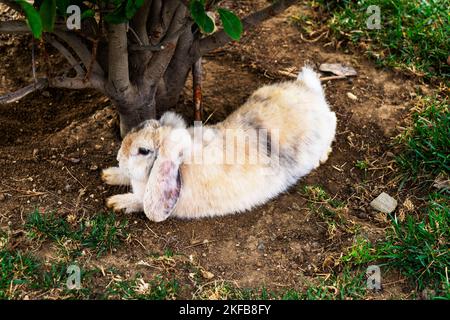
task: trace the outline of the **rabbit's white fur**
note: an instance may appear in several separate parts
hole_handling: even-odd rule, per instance
[[[119,167],[103,170],[103,179],[109,184],[131,184],[133,193],[111,196],[106,204],[116,210],[124,210],[128,212],[144,211],[147,217],[154,221],[163,221],[169,216],[188,218],[212,217],[244,211],[266,202],[285,190],[328,158],[336,128],[336,117],[327,104],[318,75],[310,67],[304,67],[297,80],[265,86],[255,91],[245,104],[220,123],[204,127],[201,138],[194,139],[194,128],[187,128],[182,118],[171,112],[165,113],[159,121],[148,120],[126,136],[118,153]],[[224,148],[231,139],[247,139],[248,146],[243,150],[244,158],[240,163],[224,163]],[[262,140],[254,133],[261,129],[266,130],[270,141]],[[260,158],[258,163],[252,163],[248,160],[253,150]],[[199,150],[203,156],[200,163],[191,160]],[[137,153],[140,147],[152,151],[145,156]],[[261,151],[262,144],[272,150]],[[273,137],[277,135],[277,142],[273,143]],[[270,154],[275,151],[277,160]]]

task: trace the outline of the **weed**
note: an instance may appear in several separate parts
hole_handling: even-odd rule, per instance
[[[27,218],[26,228],[31,238],[48,239],[56,241],[69,257],[78,256],[80,248],[86,248],[94,250],[99,256],[117,246],[126,238],[127,234],[126,230],[127,222],[117,220],[114,213],[104,214],[97,214],[89,220],[82,221],[77,229],[73,228],[65,219],[52,213],[42,213],[36,210]],[[67,244],[67,242],[76,242],[72,245],[73,249],[66,246],[61,244]]]
[[[368,56],[375,58],[379,64],[394,67],[398,67],[409,70],[415,74],[430,77],[440,76],[446,78],[450,77],[450,67],[447,63],[448,54],[450,50],[450,40],[448,36],[450,29],[450,18],[448,14],[449,0],[422,1],[418,0],[392,0],[326,1],[320,0],[321,6],[330,12],[330,18],[328,24],[334,37],[340,40],[346,40],[364,49]],[[371,4],[380,7],[381,29],[367,29],[366,22],[370,15],[366,11]]]
[[[449,272],[450,260],[450,197],[442,194],[433,194],[430,199],[430,202],[423,218],[419,219],[409,216],[404,223],[400,223],[394,216],[392,229],[388,234],[385,242],[379,244],[377,249],[379,257],[386,259],[389,266],[396,268],[416,284],[419,290],[430,288],[434,289],[438,295],[445,296],[450,296]]]
[[[412,114],[412,124],[404,133],[399,136],[397,143],[402,145],[404,149],[402,153],[397,157],[397,161],[406,174],[416,177],[421,174],[434,176],[440,173],[450,172],[450,106],[447,98],[435,97],[424,97],[420,98],[414,112]]]

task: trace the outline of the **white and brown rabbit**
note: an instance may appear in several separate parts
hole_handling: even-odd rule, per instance
[[[335,136],[336,117],[327,104],[318,75],[310,67],[304,67],[296,80],[265,86],[255,91],[243,105],[222,122],[211,126],[186,128],[186,124],[181,117],[171,112],[165,113],[160,120],[147,120],[131,131],[124,139],[118,154],[119,167],[104,169],[102,178],[109,185],[131,185],[132,193],[115,195],[107,199],[107,207],[128,212],[144,212],[151,221],[163,221],[170,216],[184,218],[195,218],[219,216],[244,211],[264,203],[284,191],[301,177],[306,175],[327,160]]]

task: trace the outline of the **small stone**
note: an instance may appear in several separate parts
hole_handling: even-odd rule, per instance
[[[356,101],[358,99],[357,96],[350,92],[347,93],[348,98],[350,98],[352,100]]]
[[[205,270],[201,270],[201,271],[203,278],[207,279],[211,279],[214,278],[214,274],[210,272]]]
[[[263,242],[261,241],[260,241],[257,246],[257,248],[259,251],[263,251],[265,250],[265,246]]]
[[[32,155],[34,158],[38,155],[39,149],[35,148],[34,150],[33,148],[33,152]]]
[[[6,198],[6,196],[2,193],[0,193],[0,202],[4,201]]]
[[[43,91],[42,94],[43,96],[48,98],[49,96],[50,98],[50,93],[47,91]]]
[[[371,207],[381,212],[386,213],[390,213],[394,211],[396,209],[397,205],[397,200],[396,200],[387,194],[387,193],[383,192],[376,198],[370,203]]]
[[[393,158],[395,157],[395,154],[389,151],[387,152],[386,153],[387,158],[388,157]]]
[[[95,145],[94,146],[95,151],[96,150],[99,150],[103,147],[101,145],[97,144]]]
[[[70,158],[69,161],[76,164],[80,162],[81,160],[78,158]]]
[[[92,165],[91,165],[89,169],[92,171],[96,171],[98,168],[98,166],[94,164]]]
[[[368,217],[367,213],[363,212],[358,212],[357,215],[360,219],[367,219]]]

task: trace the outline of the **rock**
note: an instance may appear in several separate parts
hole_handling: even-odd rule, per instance
[[[358,212],[357,215],[360,219],[368,219],[368,217],[367,213],[363,212]]]
[[[387,193],[383,192],[376,198],[370,203],[371,207],[381,212],[386,213],[390,213],[394,211],[396,209],[397,205],[397,200],[388,195]]]
[[[103,147],[101,145],[97,144],[95,145],[94,146],[95,151],[96,150],[99,150]]]
[[[4,201],[6,198],[6,196],[2,193],[0,193],[0,202]]]
[[[98,168],[98,166],[94,164],[92,165],[91,165],[89,169],[92,171],[96,171]]]
[[[203,278],[207,279],[211,279],[214,278],[214,274],[210,272],[205,270],[201,270],[201,271]]]
[[[358,99],[357,96],[350,92],[347,93],[348,98],[350,98],[352,100],[356,101]]]
[[[356,70],[352,67],[351,66],[347,66],[337,63],[324,63],[319,66],[319,70],[323,72],[328,72],[332,73],[337,76],[356,76],[357,74]]]
[[[80,162],[81,160],[78,158],[70,158],[69,161],[76,164]]]
[[[259,251],[263,251],[265,250],[265,246],[263,242],[261,241],[260,241],[257,246],[257,248]]]

